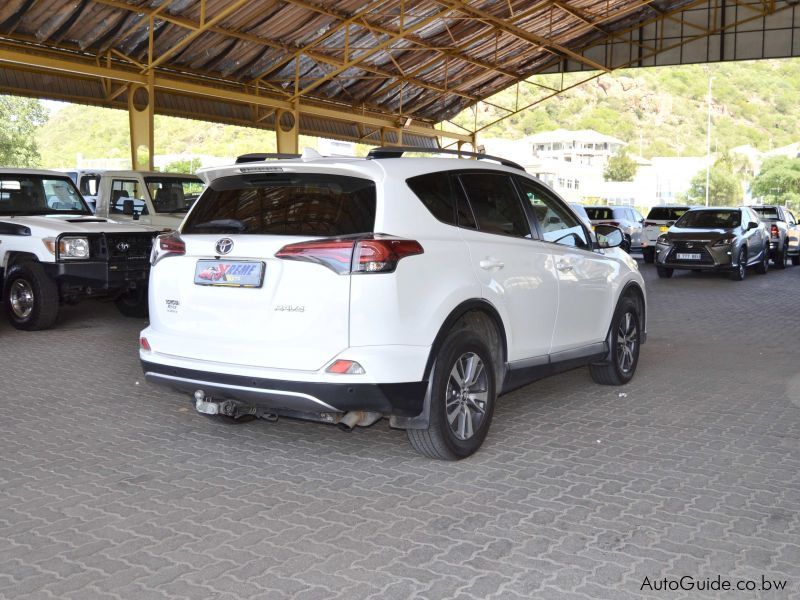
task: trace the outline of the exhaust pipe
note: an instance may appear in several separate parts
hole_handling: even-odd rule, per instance
[[[342,430],[349,433],[357,426],[366,427],[373,424],[382,418],[382,413],[364,411],[350,411],[343,415],[336,425]]]

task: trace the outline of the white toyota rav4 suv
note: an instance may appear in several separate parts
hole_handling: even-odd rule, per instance
[[[204,172],[208,186],[178,231],[160,236],[154,245],[150,286],[150,326],[141,333],[140,355],[146,380],[192,394],[197,411],[229,420],[293,416],[337,424],[344,429],[369,425],[386,416],[392,427],[406,429],[413,448],[429,457],[453,460],[475,453],[487,435],[498,395],[553,373],[586,365],[597,383],[623,385],[633,377],[645,334],[645,287],[635,262],[617,247],[623,241],[619,228],[598,225],[596,237],[555,193],[510,161],[402,157],[409,148],[383,148],[357,159],[311,157],[245,162]]]

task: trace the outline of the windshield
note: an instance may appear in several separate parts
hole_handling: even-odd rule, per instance
[[[182,227],[182,232],[198,234],[223,232],[245,234],[267,235],[342,236],[373,231],[376,211],[376,190],[373,181],[348,176],[313,174],[282,174],[277,176],[266,175],[222,178],[214,181],[211,188],[206,191]]]
[[[684,228],[730,229],[740,226],[741,221],[741,214],[739,210],[689,210],[675,223],[675,227]]]
[[[765,206],[761,207],[752,207],[753,210],[758,214],[761,219],[766,220],[778,220],[779,217],[777,208],[773,206]]]
[[[173,213],[187,212],[194,202],[204,190],[205,185],[199,178],[186,176],[186,178],[170,177],[144,177],[156,213]]]
[[[661,220],[665,221],[676,220],[685,214],[689,209],[689,207],[655,207],[648,213],[647,220]]]
[[[9,174],[1,174],[0,179],[0,215],[37,215],[58,214],[91,215],[92,213],[70,179],[66,176],[62,177],[55,177],[47,175]]]

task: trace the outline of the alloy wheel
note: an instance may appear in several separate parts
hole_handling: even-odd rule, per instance
[[[638,342],[638,330],[635,318],[631,312],[626,312],[619,325],[617,336],[617,357],[618,365],[621,371],[626,374],[630,372],[634,365],[635,361],[635,353]]]
[[[27,319],[32,313],[34,306],[34,295],[32,287],[29,282],[23,279],[17,279],[11,285],[9,293],[9,300],[12,311],[17,318],[22,319]]]
[[[449,376],[446,391],[446,415],[452,433],[460,440],[466,440],[472,437],[479,428],[484,419],[488,405],[488,379],[483,360],[475,352],[468,352],[463,354],[456,360]]]

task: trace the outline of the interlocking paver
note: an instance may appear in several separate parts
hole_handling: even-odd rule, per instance
[[[623,389],[594,386],[585,370],[573,371],[516,391],[500,400],[485,448],[469,460],[455,464],[428,461],[413,454],[402,434],[381,424],[347,435],[330,426],[288,420],[231,427],[195,414],[186,398],[143,382],[135,343],[143,322],[120,318],[113,307],[93,302],[65,309],[55,330],[22,333],[0,324],[0,598],[67,598],[364,599],[697,598],[697,593],[640,590],[644,578],[787,578],[789,589],[763,598],[800,598],[800,367],[791,343],[800,326],[800,267],[732,283],[720,276],[686,273],[662,282],[647,265],[650,340],[643,350],[636,379]]]

